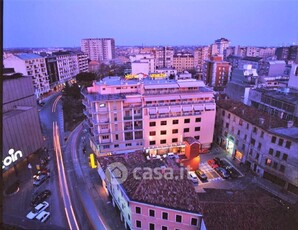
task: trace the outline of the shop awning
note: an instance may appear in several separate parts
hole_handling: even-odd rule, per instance
[[[179,106],[173,106],[175,107],[171,106],[170,108],[171,112],[181,112],[181,107]]]
[[[184,106],[182,107],[183,111],[192,111],[192,107],[190,106]]]
[[[168,113],[169,112],[169,108],[158,108],[158,112],[161,113]]]
[[[194,110],[197,111],[203,111],[204,109],[204,105],[194,105]]]

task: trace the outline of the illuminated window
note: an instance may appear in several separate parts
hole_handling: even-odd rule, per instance
[[[269,166],[271,165],[272,161],[271,159],[267,158],[265,164]]]

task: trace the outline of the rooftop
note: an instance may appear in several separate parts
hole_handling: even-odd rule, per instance
[[[260,57],[253,57],[247,56],[242,59],[243,60],[258,62],[264,58]]]
[[[37,59],[42,58],[42,56],[32,53],[22,53],[18,54],[15,54],[15,56],[23,60]]]
[[[229,111],[234,114],[240,117],[244,120],[265,130],[270,130],[268,129],[275,128],[286,127],[287,125],[287,121],[281,119],[273,116],[271,116],[267,113],[263,111],[261,111],[255,108],[233,100],[227,99],[229,100],[220,100],[216,102],[217,106]],[[263,124],[259,122],[262,117],[264,120]]]
[[[264,96],[271,97],[280,101],[283,101],[292,104],[298,105],[298,91],[294,89],[291,88],[290,87],[289,92],[282,91],[282,89],[278,90],[274,90],[259,88],[256,89],[256,90],[263,93]]]
[[[125,165],[128,171],[128,178],[122,185],[129,199],[135,201],[183,211],[195,213],[200,213],[201,209],[199,205],[197,197],[195,195],[195,190],[191,181],[187,177],[187,171],[183,168],[183,176],[181,176],[180,168],[177,164],[174,159],[168,157],[163,159],[155,159],[147,160],[141,151],[137,151],[133,153],[108,156],[98,158],[98,160],[105,171],[109,164],[116,162],[120,162]],[[146,170],[143,170],[146,166],[152,169],[163,166],[168,170],[172,168],[174,177],[173,179],[166,179],[166,177],[159,179],[154,178],[150,179],[138,179],[133,177],[133,171],[136,167],[140,167],[143,169],[137,171],[137,176],[145,175]]]

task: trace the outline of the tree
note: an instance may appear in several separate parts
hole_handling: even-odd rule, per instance
[[[83,72],[76,75],[76,80],[79,85],[86,86],[91,86],[93,81],[95,80],[97,76],[96,75],[95,73],[85,72]]]

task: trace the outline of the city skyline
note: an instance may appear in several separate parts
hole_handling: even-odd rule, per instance
[[[222,36],[231,40],[231,45],[254,46],[278,46],[298,44],[298,1],[263,0],[259,1],[241,2],[231,0],[223,2],[215,0],[210,2],[204,1],[182,1],[178,0],[172,1],[133,1],[99,1],[89,0],[83,2],[79,0],[72,1],[68,0],[30,1],[15,0],[4,2],[4,23],[3,27],[4,37],[3,48],[32,47],[78,47],[82,38],[110,37],[115,39],[117,46],[140,46],[167,45],[172,46],[187,45],[191,46],[202,45],[209,45]]]

